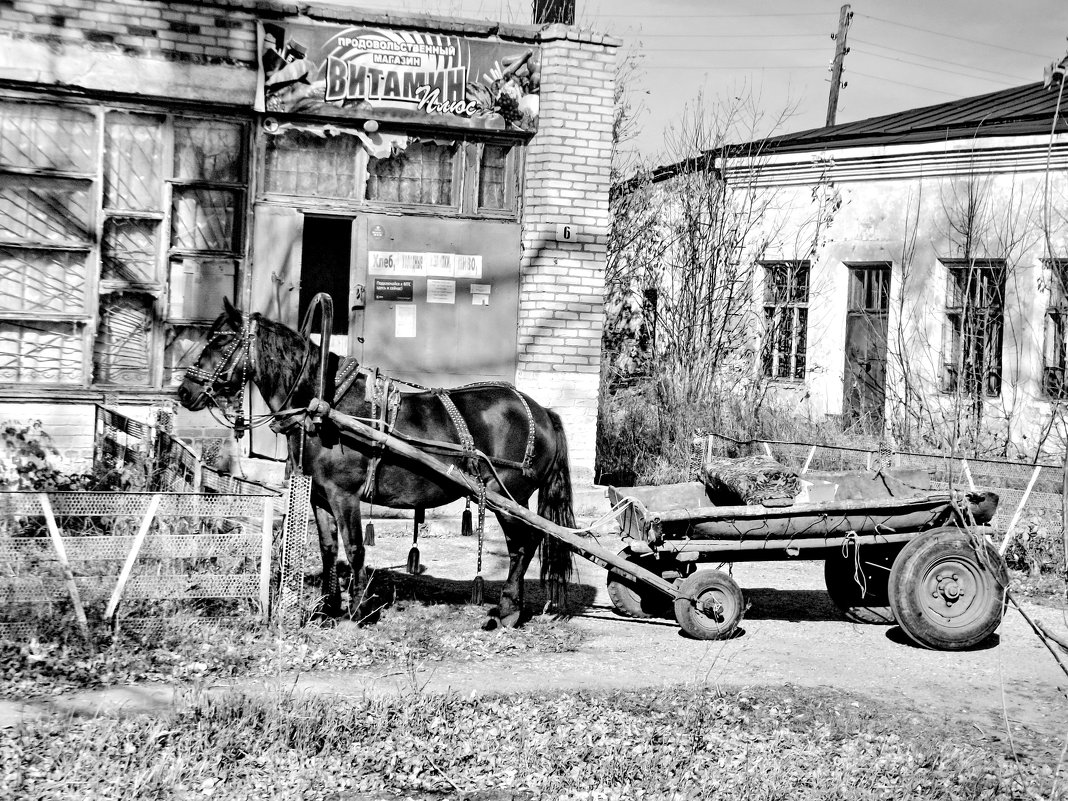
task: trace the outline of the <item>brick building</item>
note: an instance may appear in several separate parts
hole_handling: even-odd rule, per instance
[[[173,400],[175,387],[226,295],[246,308],[296,326],[315,292],[327,291],[336,301],[332,347],[412,382],[447,386],[483,379],[506,379],[563,415],[577,481],[592,480],[607,225],[615,41],[562,25],[535,27],[359,11],[350,7],[255,0],[160,2],[153,0],[1,0],[0,54],[0,419],[38,419],[70,456],[88,454],[94,405],[106,400],[138,415]],[[219,436],[214,420],[182,410],[177,431],[192,439]],[[261,439],[251,444],[256,452],[275,453],[277,444]]]

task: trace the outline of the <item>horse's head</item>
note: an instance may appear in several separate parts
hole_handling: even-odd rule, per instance
[[[224,312],[215,322],[208,333],[208,340],[193,366],[189,367],[178,390],[178,399],[185,408],[195,411],[222,401],[227,402],[236,397],[241,393],[247,381],[253,379],[255,367],[252,352],[256,336],[256,316],[246,316],[224,298]]]

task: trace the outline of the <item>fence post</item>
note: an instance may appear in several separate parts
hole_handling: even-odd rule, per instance
[[[1017,524],[1042,469],[1042,465],[1036,465],[1023,495],[1011,519],[1004,538],[999,549],[999,553],[1003,557],[1012,541],[1014,530]]]
[[[38,498],[42,508],[51,541],[73,605],[75,617],[79,630],[86,642],[92,644],[84,609],[76,583],[66,555],[65,548],[53,512],[48,496],[44,493],[39,493]]]
[[[302,613],[305,555],[308,530],[308,521],[312,478],[294,470],[289,480],[289,493],[285,521],[283,527],[283,539],[280,569],[280,583],[278,611],[278,622],[283,631],[300,626]]]
[[[766,454],[770,458],[774,458],[771,448],[768,442],[765,441],[761,443]]]
[[[812,460],[816,451],[817,445],[813,444],[810,449],[806,459],[800,473],[805,474],[808,470]]]
[[[261,551],[261,558],[259,592],[259,601],[261,609],[261,617],[264,623],[268,622],[269,610],[269,595],[273,538],[273,499],[268,496],[264,500]]]
[[[961,461],[963,472],[968,484],[970,491],[975,491],[976,487],[968,463],[966,459],[962,459]]]
[[[120,601],[144,540],[156,514],[162,498],[161,494],[157,493],[152,496],[145,514],[117,581],[116,585],[105,611],[104,620],[110,620],[114,614]]]

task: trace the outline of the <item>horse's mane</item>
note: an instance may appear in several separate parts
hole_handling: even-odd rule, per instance
[[[288,392],[300,375],[300,385],[292,391],[292,400],[300,402],[310,400],[314,382],[318,372],[321,350],[317,345],[304,339],[299,333],[282,324],[256,314],[258,332],[259,368],[261,376],[283,392]],[[312,350],[309,356],[308,347]]]

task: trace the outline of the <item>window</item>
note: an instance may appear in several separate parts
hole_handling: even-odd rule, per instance
[[[509,156],[513,149],[511,146],[487,144],[482,147],[480,162],[478,205],[480,209],[493,210],[506,210],[511,208],[511,194],[509,190]]]
[[[763,375],[772,378],[800,380],[805,376],[807,341],[807,320],[809,293],[809,274],[810,266],[808,261],[764,262],[764,320],[765,324],[761,358]]]
[[[1054,260],[1045,263],[1050,273],[1050,289],[1045,321],[1044,351],[1043,360],[1043,389],[1047,397],[1056,400],[1068,400],[1068,260]]]
[[[1001,386],[1001,358],[1004,310],[1005,272],[1004,262],[992,260],[943,261],[947,268],[946,317],[943,339],[943,361],[942,392],[958,392],[973,396],[999,394]]]
[[[264,186],[267,192],[285,194],[357,200],[362,194],[362,186],[359,175],[359,167],[362,148],[360,140],[353,135],[322,136],[298,130],[288,130],[283,133],[266,138],[266,164]]]
[[[191,323],[215,317],[221,294],[232,295],[243,236],[240,225],[245,201],[245,126],[238,122],[128,112],[117,109],[0,101],[0,383],[35,384],[69,388],[95,386],[155,389],[162,387],[174,324],[181,321],[187,339]]]
[[[445,206],[455,205],[453,189],[458,147],[454,144],[440,144],[434,141],[410,140],[408,146],[385,158],[369,158],[368,163],[368,176],[365,199],[393,203]]]

